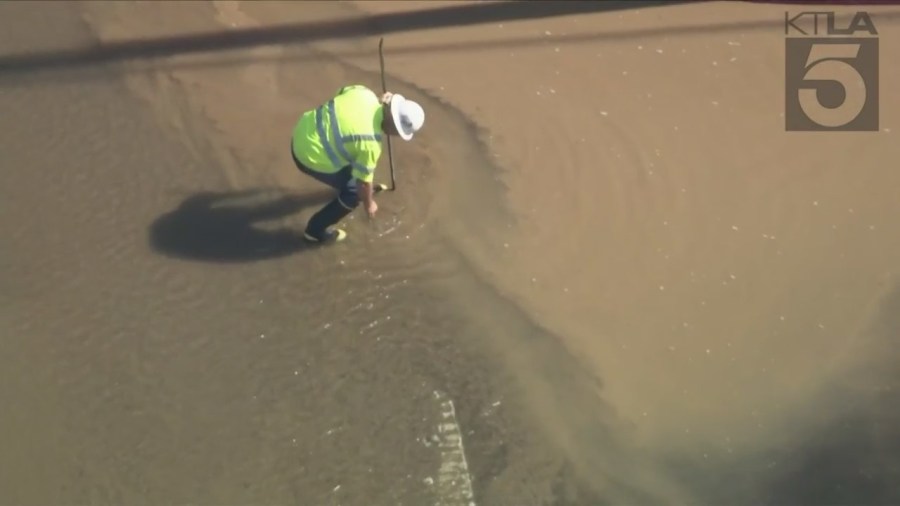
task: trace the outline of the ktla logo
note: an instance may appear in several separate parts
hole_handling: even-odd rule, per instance
[[[787,131],[875,131],[879,130],[878,81],[878,33],[869,14],[865,12],[855,12],[850,20],[839,26],[836,12],[820,11],[807,11],[794,14],[785,12],[785,125]]]

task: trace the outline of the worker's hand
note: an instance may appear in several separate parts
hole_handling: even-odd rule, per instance
[[[394,94],[390,92],[385,92],[383,95],[381,100],[383,104],[386,104],[390,102],[391,98]]]
[[[374,199],[372,199],[368,205],[366,207],[366,211],[369,217],[370,218],[374,218],[375,215],[378,209],[378,205]]]

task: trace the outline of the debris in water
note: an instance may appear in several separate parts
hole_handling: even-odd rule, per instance
[[[732,225],[732,230],[737,231],[740,229],[735,225]]]
[[[426,477],[423,481],[426,485],[430,486],[433,485],[434,481],[433,478],[429,477]]]
[[[497,401],[492,404],[493,407],[497,407],[501,405],[501,401]]]
[[[603,116],[608,116],[608,112],[606,111],[600,111],[600,114]]]
[[[265,334],[260,334],[260,339],[264,339],[265,338]]]
[[[663,52],[663,50],[661,49],[656,49],[656,51],[658,54],[662,54]]]
[[[339,489],[340,491],[341,485],[336,485],[338,486],[334,487],[333,492],[337,492]]]

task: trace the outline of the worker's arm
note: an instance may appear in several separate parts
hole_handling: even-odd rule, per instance
[[[356,183],[358,194],[360,201],[364,207],[364,209],[369,209],[374,199],[374,192],[373,183],[357,179]]]
[[[352,170],[352,175],[356,181],[358,196],[366,211],[371,215],[377,210],[377,206],[374,201],[374,174],[378,159],[379,152],[368,148],[367,142],[359,147],[356,158],[351,164]]]

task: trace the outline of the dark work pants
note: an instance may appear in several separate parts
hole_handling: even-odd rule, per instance
[[[328,174],[315,171],[303,165],[293,154],[293,149],[291,149],[292,157],[298,169],[305,174],[335,189],[338,193],[337,197],[327,204],[311,217],[307,225],[306,233],[318,239],[322,240],[327,228],[336,224],[352,212],[359,204],[357,190],[350,166],[346,166],[336,173]]]

